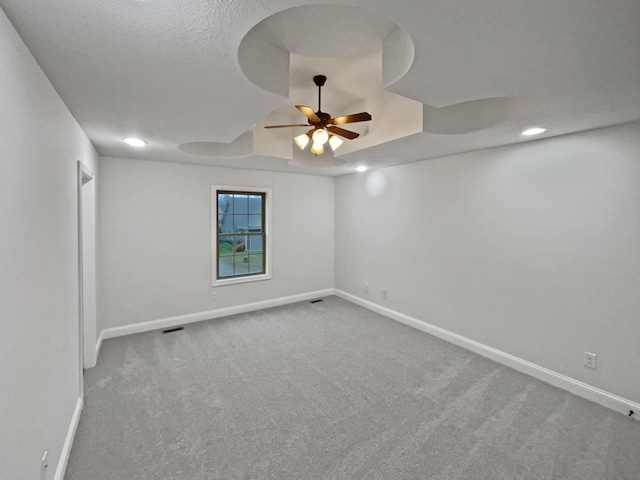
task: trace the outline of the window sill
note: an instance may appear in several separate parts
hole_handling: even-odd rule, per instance
[[[271,280],[271,274],[262,274],[260,275],[253,275],[244,277],[240,277],[225,279],[221,279],[214,281],[212,287],[219,287],[229,285],[239,284],[260,281]]]

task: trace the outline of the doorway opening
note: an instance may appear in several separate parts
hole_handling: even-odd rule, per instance
[[[78,249],[79,261],[78,265],[79,283],[79,326],[80,392],[84,391],[82,377],[84,369],[93,367],[96,363],[96,199],[95,174],[85,165],[79,161],[77,170],[78,180]]]

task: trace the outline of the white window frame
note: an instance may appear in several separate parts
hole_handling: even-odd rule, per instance
[[[211,190],[211,257],[212,287],[214,287],[237,284],[267,280],[271,280],[271,254],[272,250],[271,221],[271,205],[272,189],[263,187],[242,186],[212,185]],[[265,214],[264,223],[264,250],[263,254],[266,255],[265,262],[265,273],[225,279],[217,279],[218,260],[217,249],[217,231],[218,227],[217,208],[217,197],[218,191],[244,192],[253,193],[263,193],[265,200],[264,210]]]

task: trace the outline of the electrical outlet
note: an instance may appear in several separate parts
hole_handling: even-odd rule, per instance
[[[213,289],[210,293],[210,299],[213,300],[217,300],[217,292],[214,290]]]
[[[48,459],[48,453],[49,452],[45,451],[42,457],[41,462],[41,480],[47,480],[48,476],[48,466],[49,468]]]
[[[385,289],[383,290],[382,291],[382,297],[383,299],[387,299],[387,290]]]
[[[597,355],[593,353],[587,352],[585,350],[583,359],[584,363],[584,366],[588,368],[595,369],[593,370],[597,369]]]
[[[364,291],[365,293],[369,293],[370,291],[370,285],[368,284],[364,284]]]

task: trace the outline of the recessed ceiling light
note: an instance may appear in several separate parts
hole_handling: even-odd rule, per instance
[[[537,135],[542,133],[546,131],[547,130],[546,128],[538,127],[534,127],[528,129],[521,132],[522,135],[527,136]]]
[[[356,169],[357,171],[362,173],[363,172],[367,171],[367,167],[365,166],[358,166]]]
[[[129,145],[135,147],[141,147],[147,144],[147,142],[143,140],[137,138],[127,137],[129,138],[124,138],[123,141]]]

